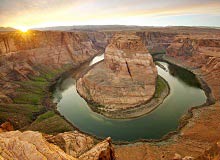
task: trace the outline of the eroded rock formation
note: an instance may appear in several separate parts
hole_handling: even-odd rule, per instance
[[[219,81],[220,75],[220,40],[219,36],[213,36],[209,35],[201,36],[196,35],[198,36],[183,36],[177,37],[175,41],[171,44],[167,50],[167,55],[174,58],[179,60],[184,65],[192,69],[195,73],[203,78],[208,84],[212,91],[212,93],[215,99],[218,100],[220,99],[220,85]]]
[[[147,32],[137,32],[136,34],[141,37],[143,41],[150,53],[154,54],[155,53],[165,53],[168,47],[173,41],[178,34],[176,33],[163,32],[159,31],[157,32],[153,31],[149,31]]]
[[[48,136],[47,139],[48,141],[53,143],[60,147],[62,149],[68,154],[74,157],[78,157],[90,149],[95,145],[94,139],[91,137],[80,133],[76,131],[72,132],[67,132],[61,133],[55,136]]]
[[[39,76],[43,70],[57,69],[66,66],[64,65],[76,66],[86,61],[93,56],[98,53],[97,48],[93,44],[86,33],[59,32],[54,32],[50,31],[46,32],[34,31],[30,31],[26,33],[16,32],[0,33],[0,82],[1,86],[0,99],[0,103],[10,103],[13,101],[12,94],[19,85],[10,82],[17,81],[28,80],[32,76]]]
[[[13,32],[0,32],[0,109],[0,118],[1,122],[8,121],[12,123],[16,130],[29,125],[37,118],[37,116],[45,112],[47,108],[54,107],[50,100],[45,100],[45,96],[49,96],[47,88],[50,84],[52,80],[64,72],[70,69],[75,68],[81,64],[89,60],[99,53],[101,47],[98,47],[91,41],[86,33],[77,32],[77,33],[70,32],[48,31],[44,32],[38,31],[29,31],[25,33],[17,31]],[[55,122],[57,118],[63,122],[65,122],[59,116],[55,116],[53,121]],[[67,131],[72,127],[66,123],[64,126],[69,126],[63,131]]]
[[[94,102],[105,107],[96,108],[108,112],[114,112],[134,107],[140,105],[149,100],[153,97],[155,90],[155,86],[157,75],[157,70],[154,63],[152,58],[148,51],[142,42],[140,37],[133,34],[116,34],[111,40],[105,51],[105,57],[104,61],[96,65],[90,70],[81,78],[77,82],[77,89],[80,94],[86,99]]]
[[[13,159],[24,160],[24,159],[33,160],[65,160],[115,160],[114,154],[114,150],[111,146],[111,141],[109,138],[95,145],[92,138],[81,134],[77,132],[71,132],[60,134],[56,137],[49,135],[45,135],[45,136],[38,132],[28,131],[23,132],[17,131],[13,131],[9,132],[5,132],[0,134],[0,158],[6,160]],[[54,143],[50,143],[52,138]],[[64,145],[65,149],[63,151],[62,148]],[[62,141],[60,141],[60,138],[63,138]],[[45,140],[49,138],[49,141]],[[59,144],[58,146],[54,144]],[[89,146],[88,148],[85,146]]]

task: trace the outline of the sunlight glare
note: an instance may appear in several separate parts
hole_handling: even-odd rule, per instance
[[[18,27],[18,29],[22,32],[27,32],[28,30],[28,28],[23,26],[22,27]]]

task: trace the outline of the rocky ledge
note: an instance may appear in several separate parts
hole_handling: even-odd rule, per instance
[[[42,160],[100,160],[111,160],[115,159],[114,155],[114,151],[112,147],[110,137],[101,142],[96,144],[93,138],[82,134],[76,131],[70,132],[61,133],[55,136],[49,135],[44,135],[38,132],[28,131],[23,132],[17,131],[13,131],[9,132],[4,132],[0,134],[0,159],[15,159]]]
[[[132,109],[150,100],[154,96],[157,77],[157,70],[152,58],[148,51],[142,42],[141,38],[133,34],[116,34],[111,40],[105,51],[105,56],[104,61],[99,63],[93,67],[77,81],[77,89],[80,95],[90,102],[94,102],[96,105],[92,109],[110,117],[116,118],[113,113],[117,113],[120,111]],[[111,112],[112,116],[107,113]]]

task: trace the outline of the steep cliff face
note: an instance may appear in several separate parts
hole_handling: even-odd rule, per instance
[[[131,34],[131,33],[135,34],[140,37],[150,53],[154,54],[155,53],[165,53],[168,46],[172,43],[176,36],[183,33],[170,32],[162,31],[142,31],[134,30],[132,31],[102,31],[98,32],[98,31],[91,32],[87,32],[88,35],[90,39],[95,45],[99,47],[104,48],[109,44],[110,40],[114,35],[119,33],[126,34]]]
[[[50,83],[50,81],[58,75],[69,69],[74,68],[98,54],[100,50],[95,46],[86,33],[76,32],[78,33],[50,31],[45,32],[35,31],[30,31],[23,33],[18,31],[16,32],[0,32],[0,88],[1,86],[0,95],[0,122],[8,121],[12,122],[16,129],[29,125],[32,121],[36,119],[38,115],[44,113],[48,107],[52,105],[48,102],[43,103],[45,96],[50,96],[47,92],[47,87]]]
[[[109,42],[109,41],[115,33],[116,32],[101,32],[95,31],[93,32],[87,32],[88,35],[90,40],[98,47],[105,49]]]
[[[167,51],[167,55],[181,60],[186,65],[190,67],[202,77],[208,84],[212,91],[213,95],[217,100],[220,99],[220,85],[219,81],[220,75],[220,41],[219,36],[189,36],[185,37],[177,37],[175,41],[168,47]]]
[[[3,33],[0,34],[0,45],[1,65],[5,64],[6,59],[8,63],[16,61],[16,63],[22,62],[25,63],[37,64],[54,65],[57,67],[61,65],[69,63],[74,64],[79,64],[86,60],[88,57],[97,53],[97,49],[93,44],[86,33],[59,32],[49,32],[30,31],[26,33],[17,32]]]
[[[114,154],[114,150],[111,146],[111,142],[109,138],[97,144],[94,143],[92,138],[81,134],[77,132],[71,132],[59,134],[59,138],[49,135],[43,135],[38,132],[28,131],[24,132],[16,131],[6,132],[0,134],[0,150],[1,148],[0,157],[2,159],[14,159],[23,160],[23,159],[34,160],[66,160],[115,160]],[[64,146],[66,150],[62,150],[59,146]],[[52,144],[51,139],[54,139]],[[86,148],[87,145],[90,148]],[[57,143],[60,145],[55,145]]]
[[[116,112],[121,110],[125,110],[136,106],[141,104],[151,99],[154,94],[155,90],[155,86],[157,75],[157,70],[151,56],[139,37],[134,34],[116,34],[111,40],[105,51],[105,57],[104,61],[96,65],[90,70],[81,78],[77,82],[77,89],[79,93],[89,101],[93,101],[105,107],[97,107],[96,109],[107,113],[112,112]]]
[[[178,34],[177,33],[161,32],[157,31],[159,32],[147,31],[149,32],[136,32],[137,35],[141,37],[143,41],[150,53],[165,53],[168,47],[173,41]]]
[[[10,88],[15,88],[20,87],[15,84],[9,82],[17,81],[28,80],[30,76],[39,76],[41,73],[40,67],[45,68],[45,70],[61,68],[67,65],[76,66],[84,62],[99,52],[85,33],[57,32],[48,32],[30,31],[26,33],[17,32],[3,33],[0,34],[0,81],[1,87],[0,98],[0,102],[7,103],[11,103],[12,101],[10,94],[14,90]]]

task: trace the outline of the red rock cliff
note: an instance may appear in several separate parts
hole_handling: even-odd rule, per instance
[[[17,81],[28,80],[30,76],[39,76],[42,71],[66,67],[68,65],[73,67],[78,65],[86,61],[98,53],[98,49],[96,47],[89,38],[87,34],[78,32],[77,33],[69,32],[55,32],[49,31],[45,32],[35,31],[29,31],[25,33],[19,32],[14,32],[0,33],[0,84],[1,88],[0,95],[0,102],[8,103],[12,103],[11,94],[16,90],[14,89],[20,87],[12,81]]]
[[[220,40],[219,36],[215,36],[207,35],[200,36],[196,35],[198,36],[185,36],[177,37],[175,41],[168,47],[167,51],[167,55],[176,58],[180,60],[186,65],[190,67],[196,72],[207,82],[212,91],[213,96],[214,96],[216,100],[220,99],[220,85],[219,81],[220,75]]]

